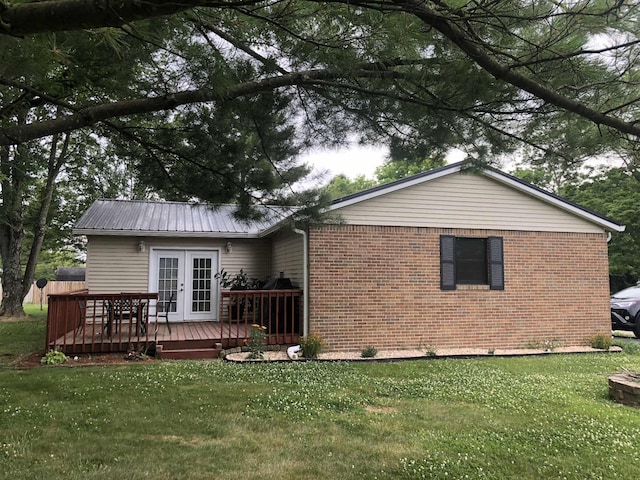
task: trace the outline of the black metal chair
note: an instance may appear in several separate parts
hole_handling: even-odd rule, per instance
[[[168,318],[171,308],[172,303],[176,301],[177,292],[172,292],[168,300],[164,302],[162,308],[162,312],[157,317],[164,317],[166,324],[171,336],[171,328],[170,323]]]
[[[86,317],[87,303],[86,299],[82,299],[77,301],[79,311],[79,315],[77,324],[76,329],[76,335],[79,335],[84,332]]]
[[[138,332],[143,335],[146,333],[146,329],[144,311],[146,303],[142,301],[134,300],[128,298],[118,299],[111,301],[106,301],[106,308],[108,315],[108,319],[105,327],[108,337],[111,337],[111,331],[113,326],[115,326],[115,333],[117,333],[119,324],[124,320],[135,320],[136,329],[134,334],[138,335]]]

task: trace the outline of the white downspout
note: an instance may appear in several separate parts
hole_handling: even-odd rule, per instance
[[[294,228],[294,232],[303,236],[303,336],[307,337],[309,333],[309,287],[308,264],[308,234],[303,230]]]

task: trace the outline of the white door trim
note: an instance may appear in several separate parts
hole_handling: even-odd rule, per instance
[[[170,289],[177,292],[176,304],[176,312],[170,313],[168,319],[173,322],[206,320],[204,321],[218,321],[219,299],[219,282],[213,277],[218,270],[220,263],[220,248],[164,247],[150,247],[150,255],[149,274],[148,283],[150,292],[159,292],[159,260],[162,255],[177,258],[177,277]],[[194,279],[193,258],[201,255],[212,260],[210,268],[210,296],[204,301],[211,301],[210,310],[203,313],[191,311],[194,304],[198,309],[198,302],[193,303],[194,280],[197,289],[199,279]]]

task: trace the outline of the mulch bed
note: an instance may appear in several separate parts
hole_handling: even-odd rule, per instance
[[[154,357],[141,358],[136,355],[121,353],[81,354],[69,356],[69,360],[64,363],[55,366],[67,367],[86,366],[104,365],[125,364],[156,361]],[[17,361],[10,363],[11,368],[23,369],[27,369],[39,367],[52,367],[49,365],[41,365],[41,359],[44,355],[44,351],[31,353],[15,360]]]

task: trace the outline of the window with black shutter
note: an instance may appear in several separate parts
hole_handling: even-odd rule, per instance
[[[455,290],[457,285],[488,285],[493,290],[504,290],[503,241],[502,237],[473,238],[442,235],[440,239],[441,289],[446,290]]]
[[[441,272],[441,289],[446,290],[455,290],[456,286],[455,249],[455,237],[451,236],[440,236],[440,250]]]
[[[503,249],[503,237],[489,237],[487,240],[488,264],[489,284],[491,290],[504,290],[504,272]]]

